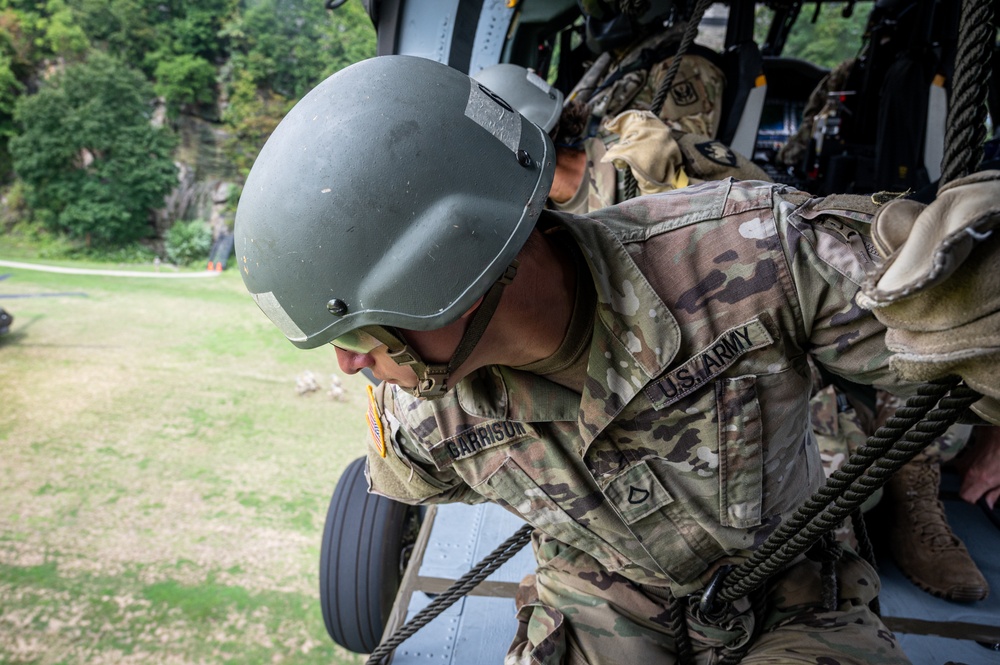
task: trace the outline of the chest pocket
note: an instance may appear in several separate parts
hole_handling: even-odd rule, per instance
[[[585,496],[583,492],[575,492],[564,484],[557,486],[566,495],[562,502],[569,504],[566,509],[558,503],[524,471],[513,457],[508,457],[481,485],[472,488],[479,493],[511,510],[553,538],[584,551],[598,559],[609,571],[620,570],[630,562],[610,544],[596,533],[595,525],[608,521],[603,514],[610,509],[602,500],[598,491]]]
[[[697,545],[688,541],[687,536],[702,530],[679,502],[677,502],[650,467],[649,461],[644,461],[630,467],[613,478],[603,491],[610,502],[615,506],[624,522],[629,525],[638,540],[647,545],[647,550],[654,561],[653,569],[659,568],[672,580],[679,583],[685,583],[707,568],[708,561]]]
[[[757,378],[753,375],[728,378],[718,378],[677,402],[669,409],[641,411],[634,420],[647,435],[637,438],[633,431],[617,432],[616,448],[636,460],[607,480],[603,491],[658,564],[673,579],[684,584],[705,569],[707,563],[735,549],[748,546],[752,539],[746,530],[762,525],[764,455],[761,413],[757,392]]]

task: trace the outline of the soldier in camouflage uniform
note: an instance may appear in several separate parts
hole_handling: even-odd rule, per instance
[[[247,180],[236,218],[237,252],[245,284],[262,310],[300,348],[332,343],[345,373],[367,368],[384,381],[370,394],[368,468],[371,491],[411,503],[494,501],[535,526],[536,595],[518,611],[521,627],[507,658],[508,663],[675,662],[676,644],[667,618],[675,597],[683,605],[698,662],[708,663],[753,641],[745,662],[906,663],[895,639],[868,607],[878,591],[878,577],[868,565],[846,550],[836,564],[841,582],[836,608],[822,604],[818,563],[802,557],[772,579],[762,598],[735,602],[719,621],[708,621],[696,608],[696,595],[721,564],[741,561],[824,480],[809,422],[809,356],[836,374],[885,388],[905,388],[890,368],[882,324],[853,300],[874,257],[855,238],[874,212],[870,199],[816,199],[782,186],[722,181],[631,201],[581,217],[542,209],[555,165],[550,137],[462,73],[422,58],[387,56],[348,66],[314,89],[283,120],[263,149]]]
[[[624,201],[622,160],[636,173],[642,194],[667,191],[710,180],[728,178],[768,180],[767,175],[748,160],[706,137],[674,130],[647,113],[626,110],[606,123],[600,137],[584,141],[585,173],[569,178],[568,191],[576,190],[568,200],[556,201],[550,194],[550,204],[554,209],[581,214]],[[902,571],[921,588],[947,599],[963,601],[982,600],[988,593],[988,585],[961,540],[950,530],[938,492],[940,464],[952,460],[968,438],[969,426],[955,425],[890,481],[893,515],[886,525],[894,534],[887,540]],[[876,428],[874,413],[858,414],[865,408],[832,385],[817,386],[809,408],[825,476],[830,477]],[[523,67],[504,63],[484,70],[476,77],[547,132],[557,130],[563,94]],[[644,72],[630,72],[629,87],[615,86],[594,105],[604,114],[613,99],[615,111],[621,111],[641,87],[646,109],[652,94]],[[572,150],[558,148],[554,191],[567,176],[566,162],[574,159]],[[884,422],[897,404],[889,395],[880,392],[880,422]],[[857,550],[857,541],[849,524],[836,529],[837,538]],[[878,503],[883,493],[881,487],[861,507],[866,512]],[[692,97],[705,99],[705,85],[700,85]],[[687,73],[687,78],[698,77],[698,70]],[[690,117],[699,123],[703,117],[696,114]],[[827,80],[842,80],[836,74]],[[662,175],[649,178],[651,172]]]
[[[582,214],[624,201],[624,168],[631,168],[642,194],[660,193],[707,181],[727,178],[769,180],[767,174],[753,163],[707,135],[717,129],[722,82],[722,73],[702,56],[684,56],[672,91],[658,118],[648,110],[654,84],[658,85],[671,59],[657,62],[652,71],[632,70],[586,105],[579,98],[569,103],[566,111],[561,113],[562,93],[528,70],[513,64],[502,64],[484,69],[474,77],[551,135],[556,143],[557,161],[549,205],[560,211]],[[593,120],[602,121],[595,136],[579,139]],[[620,66],[628,67],[628,58]]]

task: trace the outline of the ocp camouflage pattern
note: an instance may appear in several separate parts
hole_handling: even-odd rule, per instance
[[[809,414],[810,375],[806,354],[835,374],[890,390],[902,389],[889,368],[882,324],[853,301],[867,265],[876,260],[861,238],[873,208],[869,198],[842,196],[819,200],[782,185],[727,180],[635,200],[582,217],[545,212],[539,224],[562,225],[584,253],[598,297],[583,395],[532,374],[494,365],[466,378],[441,400],[426,403],[384,384],[377,392],[388,437],[388,455],[368,454],[371,490],[409,503],[492,500],[526,520],[545,534],[596,559],[603,568],[636,583],[669,588],[679,596],[702,587],[719,562],[742,560],[824,481]],[[666,380],[686,366],[696,386],[680,395]]]

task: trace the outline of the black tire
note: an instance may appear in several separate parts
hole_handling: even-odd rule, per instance
[[[405,548],[414,531],[414,519],[418,519],[419,511],[412,507],[384,497],[367,493],[367,482],[364,474],[365,458],[359,458],[349,464],[337,484],[329,506],[321,546],[320,569],[320,600],[326,629],[334,642],[353,652],[370,653],[379,643],[401,581]]]

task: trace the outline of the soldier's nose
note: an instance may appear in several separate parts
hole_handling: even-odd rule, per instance
[[[339,366],[344,373],[352,375],[358,372],[362,369],[374,365],[374,361],[369,354],[365,354],[348,351],[335,346]]]

